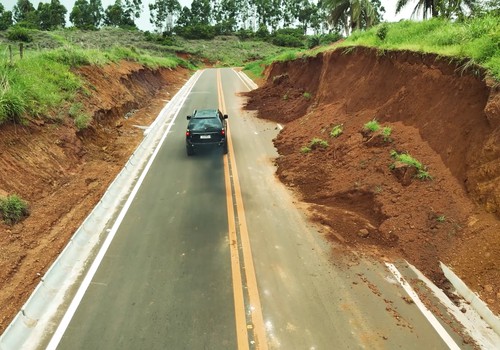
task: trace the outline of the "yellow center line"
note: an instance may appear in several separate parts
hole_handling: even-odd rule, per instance
[[[266,350],[268,349],[262,312],[255,271],[243,203],[240,185],[234,156],[234,152],[228,123],[226,134],[229,150],[228,155],[224,156],[224,166],[228,219],[230,245],[232,269],[234,298],[238,347],[239,350],[245,349],[249,349],[248,340],[248,334],[246,322],[241,266],[238,249],[238,239],[234,209],[233,193],[231,187],[231,174],[236,204],[236,214],[238,219],[247,288],[250,306],[249,308],[252,322],[253,334],[255,342],[255,348],[261,350]],[[219,106],[223,113],[227,113],[223,94],[220,70],[218,68],[217,73],[217,83]]]

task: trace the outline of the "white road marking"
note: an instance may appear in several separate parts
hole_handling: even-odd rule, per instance
[[[170,130],[181,108],[179,108],[171,120],[167,128],[133,189],[118,216],[101,248],[91,266],[64,316],[45,350],[55,350],[59,344],[81,301],[105,255],[119,228],[128,210],[148,172]],[[191,89],[202,74],[199,74],[195,79],[190,89],[186,90],[186,94],[180,101],[179,105],[182,106],[190,93]]]
[[[237,71],[233,68],[232,70],[236,73],[240,80],[241,80],[248,90],[253,90],[257,88],[258,86],[244,73],[240,71]]]
[[[402,276],[398,269],[391,263],[385,263],[389,270],[394,276],[399,283],[412,299],[415,304],[426,318],[429,322],[434,328],[449,348],[453,350],[460,350],[460,348],[436,318],[426,307],[420,299],[416,292],[412,288],[408,283]]]

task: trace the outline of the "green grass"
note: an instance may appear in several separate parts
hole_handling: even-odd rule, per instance
[[[337,125],[335,125],[330,132],[330,136],[334,138],[336,138],[340,136],[343,132],[343,125],[341,124]]]
[[[437,18],[419,22],[411,21],[402,21],[395,23],[384,23],[365,31],[356,31],[342,43],[338,46],[365,46],[374,47],[384,50],[407,50],[430,53],[434,53],[463,60],[468,60],[473,64],[477,64],[487,69],[490,74],[500,81],[500,18],[492,15],[484,16],[486,17],[469,19],[463,22],[446,20]],[[380,26],[385,26],[386,32],[383,41],[380,37]]]
[[[8,64],[0,65],[0,123],[10,122],[23,123],[26,115],[51,119],[50,110],[62,105],[64,101],[73,99],[76,93],[82,86],[82,80],[70,71],[71,66],[67,65],[56,52],[41,52],[30,52],[22,59],[16,60],[12,65]]]
[[[445,215],[440,215],[436,217],[436,221],[441,222],[439,223],[443,223],[447,220],[446,219]]]
[[[416,177],[421,180],[431,180],[432,178],[424,165],[414,158],[408,153],[399,153],[393,150],[390,153],[391,157],[395,160],[417,169],[417,173]],[[393,162],[393,164],[391,164],[391,168],[395,167]]]
[[[72,104],[77,93],[83,91],[83,82],[73,71],[76,67],[87,65],[103,65],[124,60],[134,61],[152,69],[162,68],[174,68],[180,65],[189,67],[189,64],[171,53],[143,49],[131,45],[135,42],[142,42],[144,47],[150,44],[144,40],[143,34],[121,30],[105,30],[90,33],[73,30],[62,30],[53,32],[30,31],[35,39],[25,47],[22,59],[21,59],[18,45],[10,43],[13,48],[13,56],[11,60],[5,36],[0,35],[0,123],[12,122],[22,124],[26,123],[26,117],[36,117],[48,120],[56,120],[65,117],[60,107],[67,103]],[[70,110],[69,114],[73,118],[78,129],[86,127],[90,122],[90,116]],[[120,39],[124,39],[127,46],[118,45]],[[83,34],[79,38],[78,33]]]
[[[383,136],[385,142],[390,142],[393,140],[390,137],[390,136],[392,133],[392,128],[388,127],[383,127],[382,132],[381,132]]]
[[[242,67],[247,65],[257,62],[257,66],[260,64],[268,65],[272,62],[268,58],[276,57],[278,60],[283,59],[282,55],[286,55],[291,49],[273,45],[267,42],[250,40],[241,41],[237,37],[229,36],[221,36],[211,40],[195,40],[179,41],[179,46],[184,52],[203,58],[212,62],[217,66]],[[257,73],[255,69],[251,70],[259,75],[262,73]]]
[[[266,66],[275,60],[280,61],[295,59],[298,51],[273,45],[262,41],[242,41],[235,36],[217,37],[213,40],[185,40],[179,37],[164,40],[141,32],[106,27],[96,31],[83,31],[72,28],[50,31],[29,30],[29,35],[33,40],[23,44],[24,50],[21,60],[19,44],[8,40],[6,32],[0,32],[0,124],[8,122],[26,123],[26,116],[53,120],[65,117],[60,105],[73,105],[76,94],[83,91],[83,83],[73,71],[77,67],[85,65],[96,65],[101,66],[122,60],[133,61],[152,69],[182,66],[193,69],[204,65],[207,61],[218,66],[243,66],[247,64],[247,72],[253,78],[261,77]],[[79,129],[87,126],[92,121],[82,112],[71,111],[70,115]],[[13,58],[9,55],[8,44],[12,48]]]
[[[321,148],[325,148],[329,146],[327,141],[326,141],[316,137],[312,139],[309,146],[312,149]]]
[[[283,48],[281,47],[279,51],[275,54],[260,60],[246,64],[243,69],[245,73],[249,73],[249,77],[257,77],[261,78],[266,67],[275,62],[282,62],[294,60],[298,57],[299,50],[295,49]]]
[[[301,146],[300,152],[304,154],[311,152],[312,150],[311,148],[307,146],[303,146],[302,148]]]
[[[301,147],[300,152],[304,154],[306,153],[310,153],[313,150],[320,148],[326,148],[329,146],[328,142],[320,138],[314,137],[310,142],[308,145]]]
[[[10,225],[12,225],[20,221],[25,217],[29,215],[28,203],[16,195],[12,195],[5,198],[0,198],[0,214],[2,217],[4,222]]]
[[[368,130],[372,132],[375,132],[379,130],[381,126],[380,125],[375,119],[372,120],[364,124],[364,129]]]
[[[81,130],[87,128],[90,124],[92,120],[92,116],[84,112],[84,108],[82,103],[74,103],[70,108],[68,112],[69,116],[73,118],[75,126],[76,126],[78,130]]]

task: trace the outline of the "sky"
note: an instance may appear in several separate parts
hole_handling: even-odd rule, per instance
[[[382,5],[385,7],[386,11],[384,15],[384,20],[391,22],[398,21],[401,19],[410,19],[413,8],[416,1],[410,1],[409,5],[402,10],[400,14],[395,15],[395,9],[397,0],[381,0]],[[154,0],[143,0],[143,12],[140,18],[135,22],[139,29],[151,31],[154,29],[149,20],[149,11],[148,4],[154,2]],[[60,0],[61,4],[65,6],[68,11],[68,16],[69,18],[69,13],[73,7],[75,0]],[[6,10],[11,10],[17,2],[17,0],[1,0]],[[102,4],[104,9],[110,5],[114,4],[115,0],[102,0]],[[45,3],[51,0],[30,0],[36,9],[40,2]],[[189,6],[192,0],[179,0],[182,6]]]

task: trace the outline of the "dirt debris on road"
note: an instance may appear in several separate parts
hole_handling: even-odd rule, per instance
[[[446,263],[499,314],[500,308],[500,228],[498,219],[500,202],[500,94],[475,76],[455,74],[455,68],[435,57],[403,52],[380,56],[368,49],[358,49],[347,55],[329,53],[306,59],[274,65],[269,69],[267,84],[250,94],[248,108],[258,110],[261,117],[284,123],[285,128],[274,142],[281,156],[276,160],[278,177],[293,189],[308,206],[313,219],[328,228],[332,238],[342,243],[345,248],[372,253],[386,258],[401,257],[408,259],[438,284],[443,285],[443,277],[438,267],[439,260]],[[0,125],[0,195],[17,194],[30,203],[31,215],[21,223],[11,226],[0,223],[0,332],[3,332],[77,228],[92,209],[142,139],[142,130],[133,125],[150,125],[170,96],[183,85],[190,72],[184,70],[152,71],[130,62],[122,62],[116,65],[82,68],[80,72],[95,93],[81,98],[86,110],[95,117],[90,129],[78,133],[72,122],[52,123],[32,120],[28,126]],[[389,169],[392,150],[409,153],[427,167],[433,180],[420,181],[406,175],[403,168],[401,180]],[[363,133],[363,124],[373,119],[392,129],[391,142],[369,137]],[[301,148],[309,146],[313,138],[320,138],[328,142],[328,147],[314,147],[310,152],[302,153]],[[342,135],[332,139],[329,134],[335,125],[343,125]]]
[[[274,141],[280,155],[276,161],[278,178],[296,192],[298,197],[308,205],[310,217],[328,229],[332,239],[351,249],[389,259],[404,258],[421,270],[435,283],[447,292],[451,288],[439,266],[439,260],[451,267],[490,307],[496,314],[500,314],[500,98],[499,89],[472,74],[459,74],[457,66],[436,56],[409,52],[390,52],[380,55],[374,49],[358,48],[345,55],[341,50],[328,52],[312,57],[274,64],[267,71],[267,82],[260,88],[248,93],[247,109],[258,111],[259,117],[272,120],[286,125]],[[393,159],[396,154],[408,154],[423,165],[425,173],[422,180],[415,177],[417,170]],[[382,130],[374,133],[367,131],[364,124],[377,120]],[[334,128],[341,129],[341,134],[334,136]],[[390,135],[384,135],[383,128],[390,131]]]

